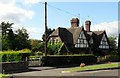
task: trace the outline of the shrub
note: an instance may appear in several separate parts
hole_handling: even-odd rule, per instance
[[[90,55],[85,54],[87,55],[61,55],[53,56],[49,56],[45,57],[45,56],[42,57],[42,61],[44,65],[52,66],[56,66],[67,65],[72,65],[77,64],[75,65],[80,65],[80,63],[91,64],[93,64],[97,62],[97,58],[93,55],[88,54]]]
[[[53,55],[59,55],[61,53],[59,52],[62,45],[62,42],[60,42],[58,43],[52,44],[52,46],[49,42],[48,44],[47,48],[48,46],[48,54]]]
[[[36,51],[36,55],[39,56],[43,55],[43,52],[38,51],[37,53]]]
[[[99,58],[99,62],[109,62],[107,61],[116,62],[120,60],[118,59],[120,59],[118,55],[107,55],[103,57],[101,57]]]
[[[29,50],[22,50],[18,51],[6,51],[0,52],[0,56],[1,56],[0,62],[11,62],[15,61],[19,62],[20,61],[24,61],[26,57],[28,57],[30,55],[31,51]]]

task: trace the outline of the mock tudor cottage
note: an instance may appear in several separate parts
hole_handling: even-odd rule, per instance
[[[67,53],[65,52],[69,53],[78,54],[76,53],[81,53],[92,54],[90,53],[99,54],[107,54],[109,50],[110,46],[109,47],[109,43],[105,29],[104,31],[92,31],[90,30],[91,22],[92,21],[87,20],[85,23],[85,28],[86,28],[85,30],[83,26],[80,27],[79,24],[79,19],[77,18],[72,18],[71,23],[71,27],[69,28],[64,28],[58,27],[53,33],[49,35],[49,42],[52,44],[50,45],[55,44],[61,42],[63,43],[63,45],[60,51],[60,52]]]

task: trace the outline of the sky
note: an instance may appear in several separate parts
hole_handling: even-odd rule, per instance
[[[46,0],[48,5],[47,6],[47,24],[48,28],[54,28],[63,27],[67,28],[70,27],[70,20],[73,18],[79,18],[80,20],[80,26],[84,26],[84,22],[87,20],[91,20],[92,24],[91,26],[91,30],[94,31],[106,30],[108,36],[117,36],[118,32],[118,0],[110,0],[105,2],[104,0],[101,0],[101,2],[97,2],[94,0],[88,0],[90,1],[84,0],[80,0],[82,1],[76,0],[69,0],[71,1],[65,0],[56,1],[54,0]],[[26,29],[29,34],[29,38],[32,39],[42,39],[42,35],[44,32],[44,1],[42,0],[0,0],[0,22],[7,21],[5,22],[9,21],[10,23],[14,22],[13,29],[16,30],[23,27]]]

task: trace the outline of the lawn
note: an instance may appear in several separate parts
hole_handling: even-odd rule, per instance
[[[0,74],[0,78],[8,78],[10,76],[7,74]]]
[[[81,67],[77,67],[66,70],[63,72],[67,71],[65,72],[74,72],[83,71],[96,70],[104,69],[117,68],[119,67],[120,69],[120,65],[117,63],[108,63],[104,64],[100,64],[87,66]]]

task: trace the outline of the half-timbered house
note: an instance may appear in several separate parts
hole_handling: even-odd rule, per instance
[[[91,25],[91,21],[87,20],[86,22],[85,20],[85,27],[83,26],[79,26],[79,19],[77,18],[72,18],[71,22],[71,26],[70,28],[66,28],[58,27],[53,33],[49,35],[49,42],[52,44],[50,45],[55,44],[61,42],[63,43],[63,45],[61,49],[61,52],[67,53],[65,52],[77,54],[78,53],[89,53],[87,54],[91,53],[106,54],[108,53],[109,49],[110,48],[109,43],[106,32],[105,30],[101,31],[91,31],[90,29]]]

